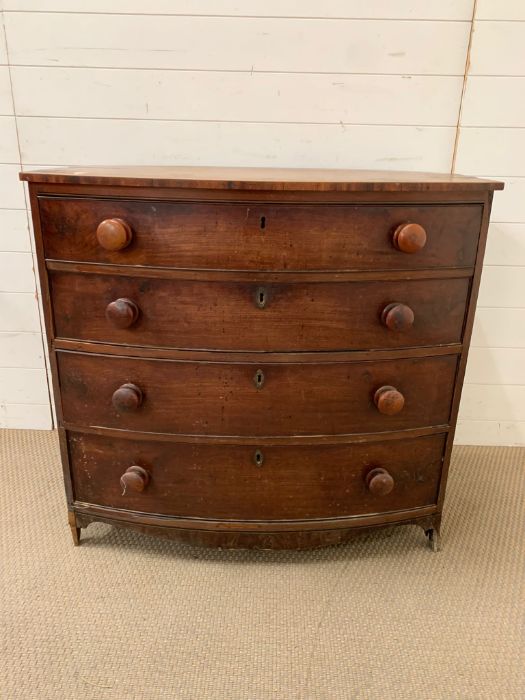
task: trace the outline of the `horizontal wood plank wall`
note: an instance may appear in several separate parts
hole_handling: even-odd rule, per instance
[[[477,0],[476,15],[473,30],[469,69],[462,106],[455,170],[482,176],[496,176],[506,182],[506,190],[495,197],[487,247],[487,251],[456,437],[456,442],[486,444],[525,444],[525,416],[522,411],[525,391],[525,233],[525,65],[523,49],[525,42],[525,5],[522,0]]]
[[[0,427],[15,428],[37,428],[48,429],[51,425],[48,385],[38,305],[30,234],[23,187],[17,176],[21,164],[19,150],[16,120],[13,106],[8,56],[3,23],[0,22],[0,263]]]
[[[31,282],[32,264],[23,191],[16,178],[19,161],[25,169],[48,165],[179,164],[347,167],[450,171],[453,164],[474,0],[369,0],[332,0],[327,3],[291,0],[152,0],[145,5],[137,0],[3,0],[8,48],[0,44],[0,127],[8,136],[0,144],[0,302],[0,341],[0,366],[20,389],[18,396],[37,401],[43,396],[37,381],[32,395],[24,372],[42,370],[42,366],[13,368],[14,357],[24,364],[41,362],[38,345],[11,335],[24,332],[38,339],[39,323]],[[522,167],[525,77],[516,58],[523,44],[523,3],[517,0],[477,0],[476,30],[471,47],[471,66],[464,96],[455,164],[457,172],[502,176],[507,189],[495,197],[486,266],[457,440],[472,442],[525,442],[524,419],[519,417],[519,351],[525,347],[524,298],[525,173]],[[35,415],[13,409],[9,423],[0,416],[0,425],[30,425]],[[494,413],[486,411],[495,399]]]

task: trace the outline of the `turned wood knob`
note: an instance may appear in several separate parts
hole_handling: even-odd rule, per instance
[[[379,412],[385,415],[396,415],[403,409],[405,401],[403,394],[394,387],[392,386],[382,386],[374,393],[374,402]]]
[[[389,330],[399,332],[409,330],[412,326],[414,322],[414,313],[410,307],[404,304],[396,302],[392,302],[384,308],[381,314],[381,321]]]
[[[120,412],[127,412],[137,410],[141,405],[143,398],[143,394],[140,388],[134,384],[130,383],[124,384],[115,391],[112,396],[112,403],[115,409]]]
[[[383,468],[378,467],[373,469],[366,475],[365,481],[369,492],[375,496],[383,496],[388,494],[394,489],[394,480],[387,470]]]
[[[421,225],[413,223],[406,223],[398,226],[394,232],[393,237],[393,243],[395,248],[402,252],[412,254],[418,252],[425,246],[427,237],[425,229]]]
[[[107,305],[105,314],[108,321],[116,328],[124,329],[133,325],[136,321],[139,315],[139,308],[132,300],[125,298],[120,298]]]
[[[136,465],[133,465],[126,470],[120,479],[120,484],[122,488],[122,495],[124,495],[128,489],[136,492],[142,492],[148,485],[150,478],[148,471],[141,467]]]
[[[119,218],[111,218],[103,221],[97,226],[96,236],[100,246],[109,251],[117,251],[126,248],[131,242],[133,235],[131,228],[125,221]]]

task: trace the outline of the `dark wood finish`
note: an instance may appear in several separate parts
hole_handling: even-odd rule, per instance
[[[168,280],[102,275],[87,275],[53,272],[50,277],[57,337],[109,343],[158,347],[163,346],[185,349],[245,350],[252,351],[318,351],[407,347],[456,343],[461,341],[469,283],[467,278],[450,279],[445,286],[441,280],[347,283],[284,283],[252,284],[241,282],[209,282],[172,279]],[[124,297],[140,309],[135,322],[127,328],[117,327],[106,319],[107,306]],[[393,303],[394,307],[382,321],[382,313]],[[264,294],[264,304],[258,300]]]
[[[220,523],[221,529],[215,530],[193,529],[169,522],[161,516],[147,518],[148,522],[142,522],[145,518],[124,512],[123,517],[119,518],[121,511],[76,504],[77,521],[84,529],[92,522],[103,522],[115,527],[131,529],[143,534],[182,542],[193,546],[226,549],[258,549],[263,550],[312,549],[345,543],[374,532],[379,528],[406,525],[416,525],[424,530],[426,534],[439,532],[441,517],[438,513],[428,514],[430,509],[424,508],[413,510],[406,513],[395,513],[399,520],[394,522],[387,521],[387,514],[381,514],[383,522],[359,524],[352,518],[352,524],[343,526],[339,523],[337,528],[309,529],[310,521],[304,521],[297,524],[303,529],[270,531],[235,530]]]
[[[273,365],[265,362],[237,364],[165,361],[57,352],[64,419],[74,425],[100,426],[130,430],[198,435],[251,435],[268,436],[336,434],[397,430],[447,424],[457,363],[455,356],[358,363],[283,363]],[[140,388],[145,398],[139,411],[120,413],[112,407],[112,394],[124,382],[131,382]],[[383,415],[376,408],[373,397],[378,388],[395,383],[406,399],[403,411],[396,415]],[[264,373],[262,389],[255,385],[254,379],[258,369]]]
[[[503,188],[502,183],[458,176],[330,171],[299,171],[158,168],[48,171],[20,176],[30,182],[30,194],[71,529],[76,544],[82,528],[95,519],[203,545],[230,547],[310,547],[346,541],[350,536],[379,526],[413,523],[422,526],[433,548],[437,549],[448,468],[484,253],[493,190]],[[108,455],[112,441],[164,449],[168,455],[174,450],[248,450],[252,472],[266,473],[270,450],[375,450],[380,448],[393,459],[370,465],[361,473],[360,488],[377,501],[394,498],[402,472],[391,466],[408,445],[441,438],[433,502],[399,510],[368,509],[359,514],[314,518],[234,519],[158,513],[155,504],[145,511],[86,502],[76,493],[72,479],[78,477],[67,435],[103,441],[102,454]],[[426,336],[413,343],[381,343],[375,349],[358,339],[363,326],[353,325],[356,344],[323,347],[313,340],[319,330],[312,324],[307,346],[289,349],[275,333],[272,351],[244,343],[245,326],[239,324],[230,331],[242,341],[203,349],[180,349],[164,340],[165,327],[149,342],[57,336],[48,276],[71,275],[88,279],[105,277],[111,284],[132,278],[133,285],[160,281],[173,288],[184,283],[217,289],[237,284],[253,290],[253,309],[262,315],[272,311],[272,288],[298,289],[304,285],[319,289],[374,288],[392,284],[436,284],[435,303]],[[180,396],[189,404],[192,389],[201,409],[202,433],[174,433],[168,414],[191,426],[173,392],[168,399],[169,384],[159,392],[167,406],[154,426],[148,371],[137,378],[148,380],[142,403],[136,410],[117,412],[111,403],[112,395],[121,385],[133,383],[137,368],[182,368],[187,379]],[[385,336],[409,336],[421,327],[421,309],[403,295],[384,299],[375,319]],[[453,341],[438,340],[447,312],[437,303],[454,283],[464,283],[460,332]],[[99,245],[95,230],[104,219],[122,219],[132,233],[129,245],[119,251],[106,251]],[[402,410],[393,416],[380,413],[373,398],[382,387],[394,387],[406,399]],[[398,331],[383,324],[386,305],[407,305],[414,313],[413,327]],[[102,315],[112,302],[125,299],[137,305],[138,315],[128,306],[123,313],[133,324],[119,332],[133,337],[134,326],[142,324],[142,302],[123,292],[107,300]],[[368,387],[366,421],[356,397],[348,402],[345,392],[349,386]],[[108,380],[117,361],[126,372],[103,386],[99,370],[82,362],[85,355],[91,362],[108,364],[100,373]],[[285,416],[279,393],[272,406],[267,391],[276,387],[276,378],[291,411]],[[149,470],[131,457],[112,483],[121,495],[120,478],[131,466]],[[124,497],[147,498],[155,483],[155,472],[142,493],[127,489]],[[205,420],[217,427],[240,426],[240,434],[213,434]],[[230,212],[249,211],[246,223],[231,226]],[[72,289],[71,314],[78,314],[85,300]],[[355,433],[321,433],[318,428],[339,430],[348,418]],[[277,426],[271,410],[281,411],[280,433],[268,436],[265,429]],[[181,235],[170,214],[190,220]],[[318,420],[315,424],[312,386],[319,388]],[[400,250],[404,237],[420,248],[414,252]],[[320,330],[337,336],[330,323],[320,317]],[[385,376],[379,369],[385,366],[399,370],[398,376]],[[369,489],[389,490],[389,475],[394,483],[391,493],[373,495]],[[303,430],[317,429],[314,434],[295,432],[294,414]],[[100,394],[91,399],[93,370]],[[253,381],[259,369],[265,379],[259,389]],[[193,300],[191,321],[203,311]],[[318,486],[300,496],[310,499],[321,490]],[[251,407],[242,388],[245,378],[249,385]],[[331,471],[323,461],[323,483]],[[425,246],[421,245],[420,226],[425,230]],[[139,424],[138,416],[146,416],[149,424]],[[338,314],[335,298],[329,313]],[[170,370],[169,375],[180,379],[180,371]],[[166,295],[164,309],[175,301]],[[187,373],[194,366],[197,382]],[[99,218],[104,201],[108,212]],[[221,309],[234,313],[231,303]],[[223,378],[222,393],[215,381]],[[402,324],[407,314],[397,311]],[[151,387],[162,384],[160,375]]]
[[[469,267],[474,263],[482,208],[477,204],[426,206],[330,205],[248,203],[156,202],[78,198],[60,199],[41,196],[39,203],[47,259],[184,268],[285,271],[300,270],[401,270],[440,267]],[[428,232],[428,244],[416,255],[406,255],[395,247],[393,237],[399,224],[408,221],[419,222]],[[123,249],[100,247],[95,232],[101,221],[126,223],[134,231],[131,245],[122,232],[114,237]]]
[[[100,185],[107,188],[120,186],[162,188],[227,190],[235,195],[234,190],[245,190],[319,192],[339,191],[344,192],[425,192],[434,191],[439,193],[472,191],[484,193],[491,190],[503,189],[503,182],[458,175],[403,171],[285,168],[252,168],[185,166],[139,166],[105,167],[98,166],[85,168],[59,168],[33,171],[20,173],[20,179],[34,183],[77,185]]]
[[[172,516],[251,521],[327,518],[409,510],[413,508],[436,504],[445,435],[437,435],[402,441],[394,453],[388,441],[361,445],[329,445],[278,446],[261,444],[259,448],[265,457],[261,466],[255,464],[253,446],[229,445],[176,444],[108,438],[80,433],[71,433],[69,440],[75,496],[79,501],[141,512],[153,512]],[[128,465],[140,465],[149,476],[149,484],[135,488],[130,481],[124,494],[120,482],[122,474],[136,467]],[[396,482],[388,491],[385,480],[368,480],[368,474],[382,465]]]

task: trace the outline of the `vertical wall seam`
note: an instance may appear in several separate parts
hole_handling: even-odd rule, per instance
[[[457,154],[461,125],[461,120],[463,109],[463,105],[470,68],[470,62],[472,45],[476,18],[477,4],[477,0],[474,0],[470,28],[469,38],[466,55],[464,74],[456,127],[451,166],[451,174],[455,174]]]
[[[31,253],[34,286],[37,304],[42,353],[46,375],[48,402],[51,418],[51,428],[55,429],[55,419],[51,388],[50,375],[50,368],[44,339],[45,335],[45,328],[43,320],[42,297],[40,291],[40,284],[35,265],[35,252],[32,231],[32,223],[30,217],[30,209],[28,205],[27,194],[27,188],[25,184],[23,186],[26,215],[26,223],[28,228]],[[18,121],[15,99],[14,95],[7,30],[5,24],[4,17],[4,13],[0,8],[0,23],[6,49],[7,68],[9,84],[17,144],[19,166],[22,171],[23,168],[22,163],[20,139]]]

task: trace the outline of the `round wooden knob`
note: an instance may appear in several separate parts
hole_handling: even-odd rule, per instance
[[[402,252],[412,254],[418,252],[425,246],[427,238],[426,231],[421,225],[413,223],[406,223],[398,226],[394,232],[393,237],[393,243],[395,248]]]
[[[394,387],[392,386],[382,386],[374,393],[374,402],[379,412],[385,415],[396,415],[403,409],[405,401],[403,394]]]
[[[134,384],[130,383],[124,384],[115,391],[112,396],[112,403],[115,409],[119,412],[127,412],[137,410],[141,405],[143,398],[143,394],[140,388]]]
[[[376,496],[383,496],[388,494],[394,489],[394,479],[386,469],[378,467],[371,470],[366,476],[366,485],[370,493]]]
[[[114,327],[122,329],[128,328],[134,324],[138,318],[139,314],[139,308],[134,302],[126,298],[120,298],[107,305],[105,313],[107,319]]]
[[[128,489],[136,492],[142,492],[148,485],[150,478],[148,471],[141,467],[136,465],[133,465],[126,470],[120,479],[120,484],[122,488],[122,495],[124,495]]]
[[[119,218],[113,218],[102,221],[97,228],[96,235],[99,245],[103,248],[109,251],[118,251],[127,247],[131,242],[133,235],[131,228],[125,221]]]
[[[381,321],[389,330],[399,332],[409,330],[412,326],[415,318],[414,313],[410,307],[404,304],[396,302],[392,302],[383,309],[381,316]]]

